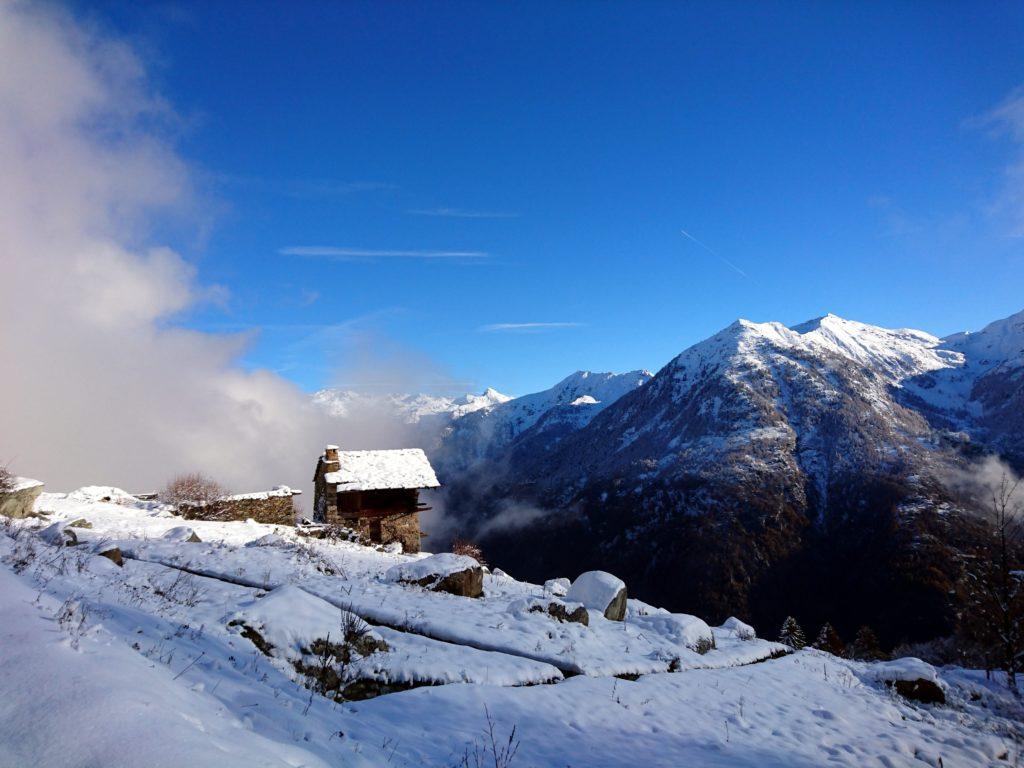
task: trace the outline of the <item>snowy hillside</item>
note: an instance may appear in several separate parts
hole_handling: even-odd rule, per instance
[[[5,521],[0,535],[0,675],[5,693],[0,709],[0,765],[105,766],[474,766],[483,764],[505,766],[667,766],[914,765],[975,766],[1019,760],[1021,709],[983,674],[906,660],[884,664],[854,662],[809,649],[792,654],[778,644],[748,636],[735,619],[719,628],[630,599],[624,621],[608,621],[599,609],[586,611],[588,622],[563,621],[545,611],[554,604],[575,611],[574,597],[600,601],[601,590],[581,585],[563,598],[564,587],[526,583],[498,571],[485,574],[482,597],[460,597],[401,582],[444,563],[462,568],[466,558],[413,556],[253,523],[182,521],[160,505],[106,487],[42,495],[36,503],[39,518]],[[921,704],[901,698],[890,686],[922,678],[943,692],[945,704]],[[619,584],[602,576],[594,584]]]

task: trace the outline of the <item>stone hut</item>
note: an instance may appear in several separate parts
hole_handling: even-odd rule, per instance
[[[419,501],[419,489],[439,487],[439,482],[424,452],[420,449],[340,451],[337,446],[328,445],[318,461],[315,473],[314,519],[318,522],[343,525],[357,531],[367,541],[384,544],[400,542],[405,552],[420,552],[420,534],[419,513],[430,508]]]
[[[269,491],[225,496],[214,501],[200,504],[194,503],[186,503],[179,505],[178,512],[184,519],[214,521],[243,521],[251,519],[258,523],[295,526],[295,511],[292,497],[302,492],[282,485]]]

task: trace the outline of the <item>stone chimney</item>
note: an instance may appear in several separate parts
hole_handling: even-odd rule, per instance
[[[337,445],[327,445],[325,449],[324,458],[324,464],[335,464],[340,466],[338,450],[339,450]]]

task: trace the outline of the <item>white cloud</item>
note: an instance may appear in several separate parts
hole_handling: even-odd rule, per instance
[[[312,462],[326,441],[373,448],[401,443],[403,437],[380,424],[334,423],[315,410],[300,389],[269,371],[246,372],[236,363],[248,340],[245,335],[207,333],[173,327],[174,316],[201,301],[218,300],[224,290],[202,285],[194,267],[172,250],[147,243],[147,229],[155,216],[200,210],[191,191],[190,170],[174,151],[172,137],[179,120],[148,83],[143,62],[126,45],[80,26],[67,14],[21,4],[0,3],[0,208],[0,358],[0,460],[21,474],[39,477],[54,491],[89,483],[110,483],[137,490],[157,488],[174,473],[195,469],[206,471],[236,490],[245,491],[282,483],[308,489]]]
[[[554,329],[582,327],[585,324],[577,322],[522,322],[518,323],[498,323],[479,326],[478,331],[483,332],[537,332]]]
[[[409,211],[410,214],[423,216],[480,219],[496,219],[517,218],[520,214],[512,212],[490,211],[477,211],[458,208],[440,207],[431,209],[416,209]]]
[[[373,260],[385,258],[403,258],[432,260],[457,259],[475,260],[488,258],[489,253],[478,251],[454,250],[387,250],[324,246],[289,246],[279,249],[278,253],[282,255],[321,257],[342,261]]]
[[[991,205],[991,214],[1005,222],[1010,236],[1017,237],[1024,237],[1024,85],[1015,89],[999,104],[987,112],[966,122],[969,127],[988,129],[996,136],[1007,136],[1015,145],[1013,159],[1004,170],[1004,183]]]

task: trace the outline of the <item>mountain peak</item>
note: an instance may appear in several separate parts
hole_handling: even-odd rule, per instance
[[[962,353],[971,361],[984,365],[1018,359],[1024,357],[1024,310],[1004,318],[991,322],[978,331],[974,332],[965,331],[945,337],[941,341],[945,346]]]

